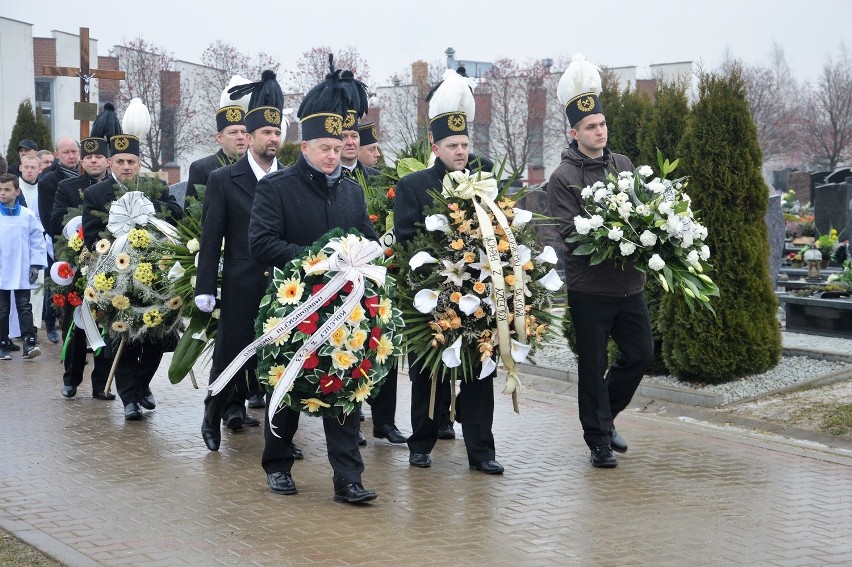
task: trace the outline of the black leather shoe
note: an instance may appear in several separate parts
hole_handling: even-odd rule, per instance
[[[223,420],[226,426],[234,432],[237,432],[243,429],[244,422],[244,418],[242,413],[238,411],[232,411],[224,415]]]
[[[411,466],[422,468],[429,468],[431,465],[431,459],[429,455],[421,453],[415,453],[410,453],[409,462]]]
[[[256,394],[251,396],[248,400],[248,407],[253,409],[264,408],[266,404],[265,403],[265,397],[261,394]]]
[[[66,397],[67,398],[71,398],[75,396],[77,392],[77,388],[73,386],[69,386],[65,385],[67,386],[63,386],[61,392],[62,396]]]
[[[132,421],[141,420],[143,416],[139,402],[132,402],[125,405],[124,410],[125,416],[125,420]]]
[[[116,395],[110,392],[105,392],[94,392],[91,396],[95,399],[107,401],[116,399]]]
[[[150,389],[148,389],[141,401],[139,403],[142,407],[148,410],[154,410],[156,407],[156,402],[154,397]]]
[[[395,425],[381,425],[383,426],[374,427],[373,432],[374,437],[387,439],[390,443],[398,444],[405,443],[407,439],[398,429]]]
[[[625,439],[613,428],[611,434],[611,443],[610,443],[612,450],[621,453],[626,453],[628,449],[628,445]]]
[[[448,425],[443,427],[439,428],[437,436],[438,439],[447,440],[451,440],[456,438],[456,434],[452,425]]]
[[[247,414],[243,414],[243,425],[249,427],[255,427],[260,425],[260,421],[257,419]]]
[[[294,444],[292,445],[291,446],[291,452],[294,460],[302,460],[304,459],[304,455],[301,449],[300,449]]]
[[[590,461],[593,467],[600,468],[612,468],[616,467],[618,463],[614,456],[610,445],[601,445],[591,449]]]
[[[470,469],[476,470],[482,472],[486,474],[494,475],[498,475],[503,474],[505,468],[495,460],[486,460],[474,465],[470,465]]]
[[[283,472],[267,473],[267,482],[270,490],[275,493],[287,495],[297,494],[296,486],[289,472]]]
[[[361,446],[366,446],[367,442],[366,438],[360,430],[358,432],[358,445]]]
[[[336,490],[333,498],[335,502],[342,503],[350,503],[354,504],[358,503],[362,503],[374,500],[377,496],[375,492],[364,488],[360,483],[352,483]]]
[[[219,451],[221,440],[221,431],[218,425],[211,427],[206,420],[203,420],[201,430],[202,437],[208,450],[213,451]]]

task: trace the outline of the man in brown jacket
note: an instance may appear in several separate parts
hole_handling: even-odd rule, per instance
[[[579,415],[584,432],[584,438],[591,451],[590,461],[594,467],[611,468],[618,465],[612,451],[627,452],[627,443],[615,430],[614,419],[630,402],[653,356],[653,342],[649,315],[644,295],[645,276],[632,265],[621,266],[610,259],[591,267],[587,256],[571,255],[577,244],[566,244],[563,260],[569,312],[575,329],[578,361],[578,393]],[[613,153],[606,147],[608,134],[606,121],[598,96],[600,82],[597,67],[575,56],[560,82],[559,96],[571,125],[571,144],[562,152],[562,160],[546,186],[552,215],[557,219],[559,233],[563,240],[575,232],[574,216],[587,216],[582,206],[581,189],[598,181],[605,181],[607,172],[633,171],[633,163],[625,156]],[[608,368],[607,341],[611,336],[619,348],[618,359]],[[597,82],[588,83],[589,75],[597,76]]]

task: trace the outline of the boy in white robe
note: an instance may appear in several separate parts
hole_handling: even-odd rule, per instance
[[[27,359],[34,358],[41,353],[36,341],[30,297],[40,271],[46,264],[46,253],[44,232],[38,217],[29,209],[20,205],[17,201],[20,190],[17,175],[0,173],[0,360],[11,360],[11,354],[8,349],[9,341],[9,315],[11,308],[11,296],[14,295],[16,307],[24,340],[23,358]]]

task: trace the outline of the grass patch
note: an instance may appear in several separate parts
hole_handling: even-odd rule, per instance
[[[19,540],[13,536],[6,532],[0,532],[0,565],[7,565],[19,567],[61,567],[61,564],[49,558],[36,549],[29,546]]]
[[[852,403],[831,403],[821,402],[808,405],[808,407],[797,410],[791,417],[792,421],[811,420],[818,422],[820,431],[834,435],[846,435],[852,433]]]

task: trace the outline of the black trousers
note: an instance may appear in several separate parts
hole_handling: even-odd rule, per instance
[[[238,373],[218,395],[212,396],[208,393],[204,401],[205,407],[205,421],[212,427],[219,423],[223,415],[237,412],[246,415],[245,402],[251,394],[251,387],[252,379],[256,388],[257,382],[253,367],[256,362],[254,358],[247,365],[252,364],[252,370],[244,370]],[[225,370],[214,367],[210,370],[208,384],[212,384],[220,375]]]
[[[398,368],[398,363],[388,373],[387,377],[375,397],[368,399],[368,403],[370,404],[374,429],[386,425],[395,425],[395,416],[397,396]]]
[[[328,458],[334,472],[333,481],[335,490],[352,483],[361,483],[361,475],[364,469],[364,465],[358,446],[358,434],[360,425],[357,413],[339,418],[322,419],[326,441]],[[277,472],[290,472],[294,461],[292,452],[293,438],[297,429],[300,413],[285,407],[273,415],[273,423],[279,436],[273,435],[269,425],[268,415],[270,411],[270,392],[266,396],[266,413],[264,421],[264,447],[262,457],[262,467],[267,474]]]
[[[486,378],[460,382],[460,393],[456,400],[457,408],[457,420],[461,422],[464,439],[470,466],[495,458],[495,445],[492,430],[494,406],[493,380],[496,375],[496,371]],[[435,409],[435,420],[428,417],[432,386],[431,376],[421,368],[420,364],[414,362],[414,355],[409,355],[411,381],[412,385],[411,409],[412,434],[407,441],[411,452],[429,454],[435,446],[440,422],[440,411],[450,394],[451,381],[448,372],[436,386]],[[478,366],[473,373],[478,376]]]
[[[65,355],[64,364],[63,385],[76,387],[82,384],[87,356],[87,340],[85,330],[75,327],[71,332],[71,337]],[[109,372],[111,367],[112,359],[106,355],[106,348],[98,355],[93,355],[93,368],[91,376],[92,389],[93,393],[104,392]],[[67,316],[62,318],[63,338],[68,334],[66,326],[71,317]]]
[[[116,390],[124,405],[134,402],[140,402],[149,390],[149,385],[161,361],[165,347],[163,340],[146,337],[140,341],[127,343],[118,363],[115,376]],[[117,341],[113,350],[117,352],[118,345]]]
[[[614,419],[630,402],[653,358],[653,342],[650,319],[643,292],[626,297],[611,297],[569,291],[567,296],[571,317],[576,330],[578,362],[578,393],[579,415],[584,433],[584,439],[590,448],[610,443]],[[619,348],[619,356],[611,366],[608,362],[607,343],[611,336]]]
[[[25,289],[21,290],[0,290],[0,340],[9,340],[9,322],[11,310],[11,297],[13,294],[18,315],[20,330],[23,339],[35,338],[35,329],[33,323],[32,307],[30,302],[31,296],[31,289]]]

